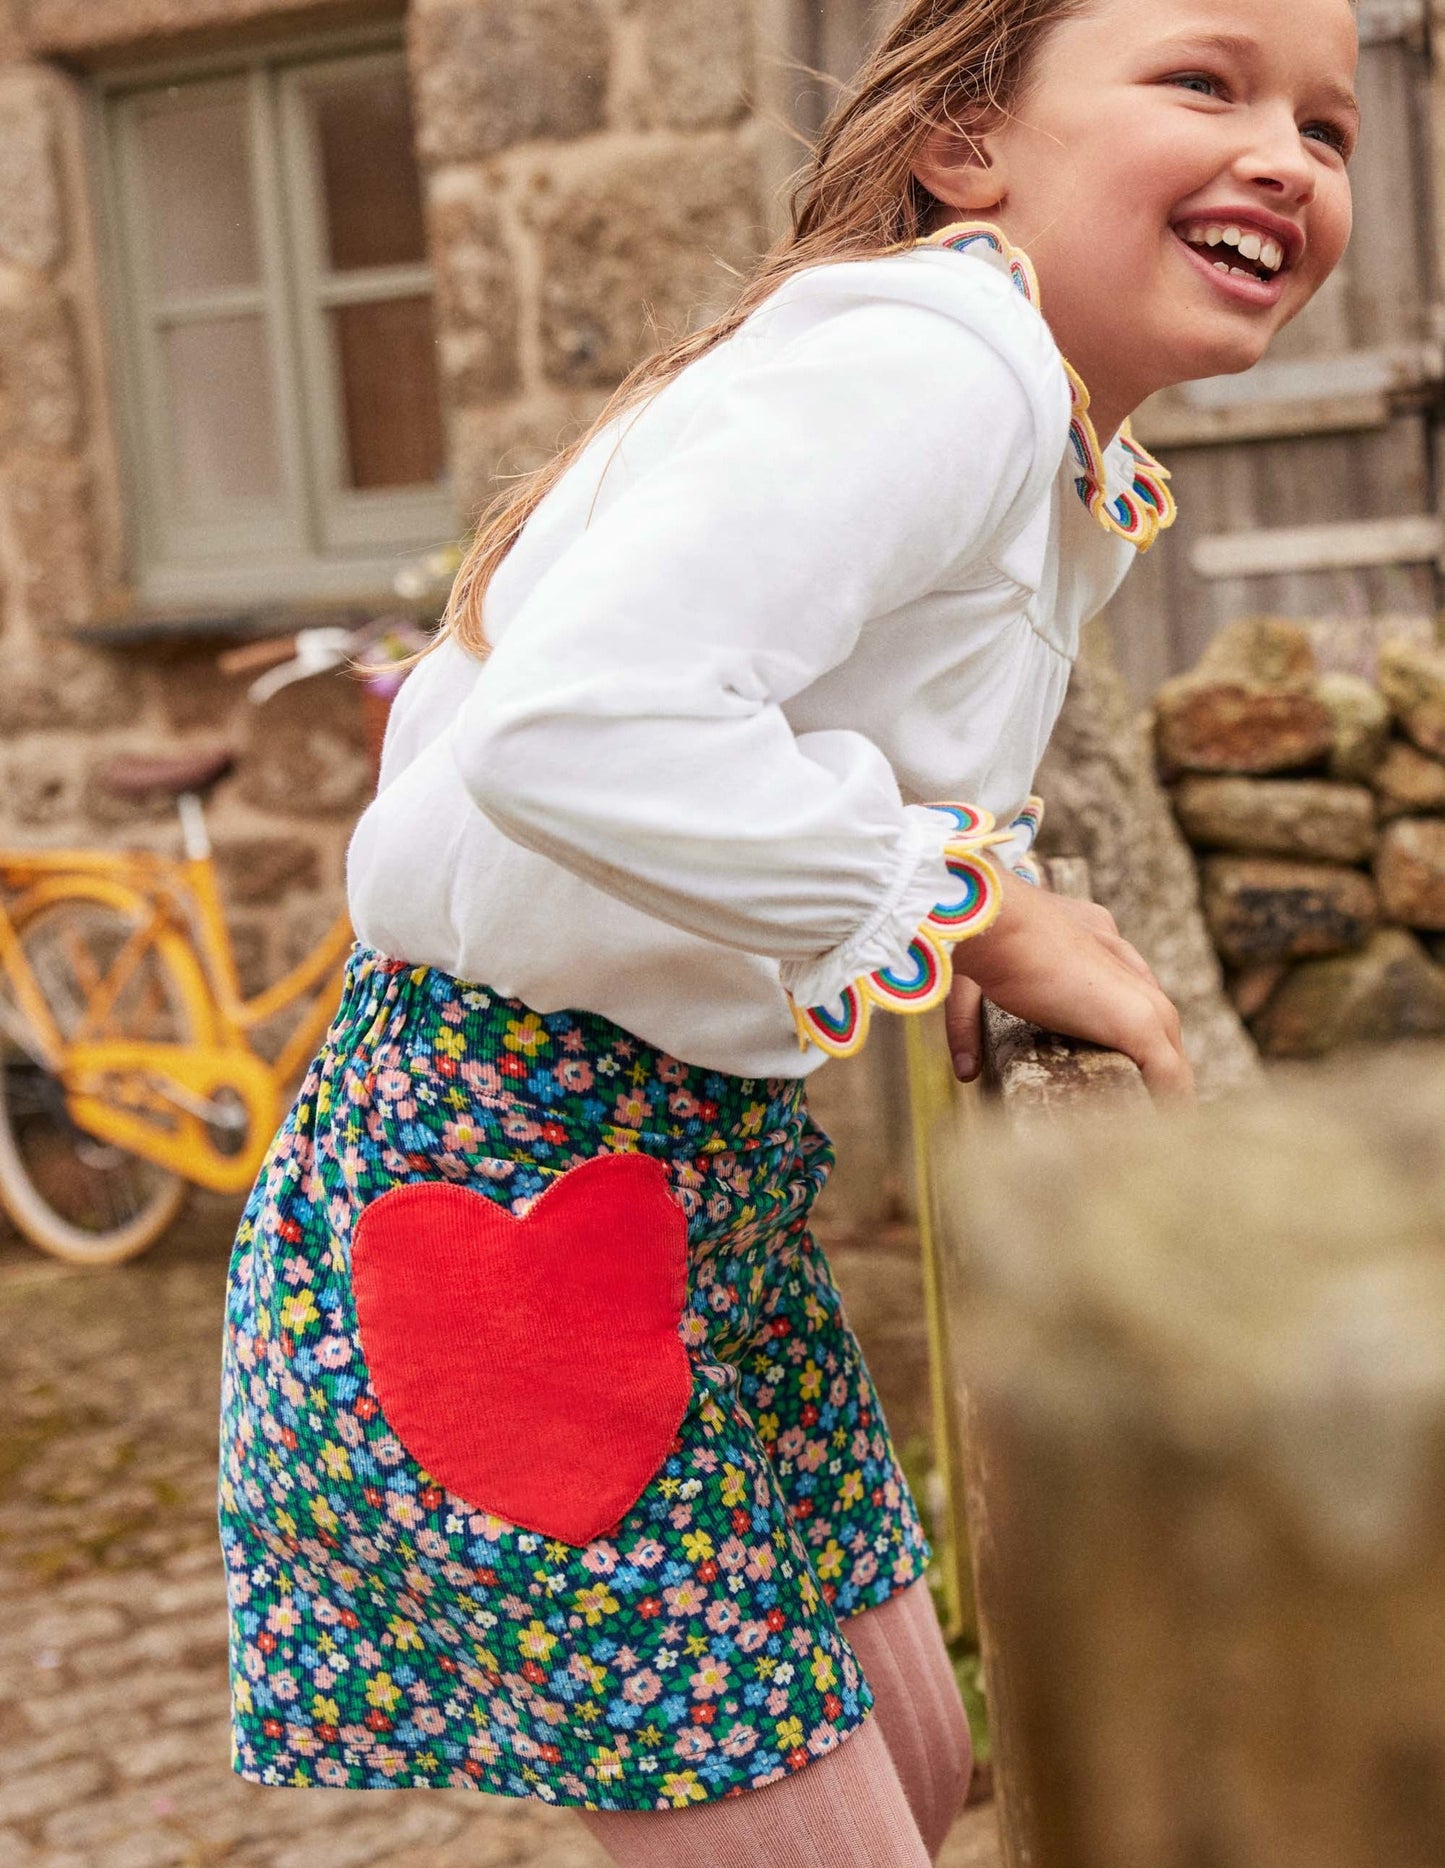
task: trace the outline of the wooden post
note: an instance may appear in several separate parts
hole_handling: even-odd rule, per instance
[[[1031,1124],[1025,1137],[1000,1111],[937,1150],[938,1214],[958,1375],[970,1419],[971,1517],[990,1672],[1006,1861],[1014,1868],[1445,1868],[1445,1058],[1427,1053],[1364,1064],[1192,1114]]]

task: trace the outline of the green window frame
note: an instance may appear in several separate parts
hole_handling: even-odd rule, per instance
[[[122,438],[126,455],[133,578],[140,603],[152,607],[374,598],[389,591],[399,563],[458,534],[459,518],[447,468],[441,393],[431,312],[433,275],[423,233],[414,251],[335,263],[324,183],[325,156],[310,100],[316,91],[406,78],[402,48],[384,43],[242,57],[197,68],[129,73],[103,86],[99,113]],[[167,141],[166,123],[188,112],[235,139],[222,173],[237,234],[197,225],[193,187],[180,242],[164,225],[173,209],[165,164],[187,151],[186,132]],[[371,481],[357,467],[361,448],[347,414],[358,395],[386,451],[431,465],[431,477],[395,485],[373,439]],[[390,340],[410,368],[394,381],[375,361]],[[189,269],[183,238],[189,233],[202,257]],[[209,279],[166,277],[170,273],[211,270]],[[431,367],[418,373],[418,360],[429,347]]]

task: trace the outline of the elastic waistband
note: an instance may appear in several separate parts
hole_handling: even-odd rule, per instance
[[[349,959],[341,1003],[332,1028],[332,1043],[354,1052],[403,1042],[409,1025],[443,1022],[454,1034],[449,1041],[459,1067],[468,1060],[498,1066],[514,1084],[518,1103],[529,1102],[536,1088],[531,1082],[533,1060],[563,1043],[571,1056],[620,1058],[644,1102],[655,1108],[657,1139],[676,1139],[678,1111],[686,1111],[688,1130],[703,1125],[717,1138],[713,1146],[742,1147],[776,1137],[778,1130],[794,1130],[806,1119],[805,1082],[797,1078],[753,1079],[705,1069],[671,1057],[602,1015],[573,1009],[543,1014],[480,983],[463,981],[431,967],[409,965],[358,945]],[[654,1130],[646,1118],[637,1125],[641,1136]]]

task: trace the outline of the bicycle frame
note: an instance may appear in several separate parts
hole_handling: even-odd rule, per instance
[[[0,899],[0,975],[7,980],[22,1026],[9,1035],[65,1085],[71,1115],[80,1127],[213,1191],[241,1191],[253,1180],[280,1115],[286,1092],[307,1064],[332,1016],[352,935],[346,916],[339,916],[311,952],[282,978],[249,1000],[242,992],[213,861],[208,853],[174,859],[151,852],[0,852],[0,886],[12,899]],[[24,951],[21,929],[45,908],[74,900],[101,902],[134,920],[135,930],[102,979],[91,983],[78,1031],[60,1032]],[[156,951],[183,1000],[192,1040],[185,1043],[151,1044],[107,1034],[107,1018],[149,952]],[[272,1064],[256,1054],[253,1033],[309,998],[305,1010]],[[244,1112],[244,1140],[236,1149],[220,1146],[212,1118],[223,1100]]]

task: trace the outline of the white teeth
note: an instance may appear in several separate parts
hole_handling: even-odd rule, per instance
[[[1193,223],[1179,229],[1180,235],[1188,244],[1205,251],[1223,246],[1237,249],[1240,259],[1257,262],[1268,274],[1277,274],[1285,265],[1287,254],[1283,244],[1271,236],[1230,224],[1216,223]]]
[[[1219,260],[1214,263],[1214,269],[1227,273],[1234,271],[1226,262]]]

